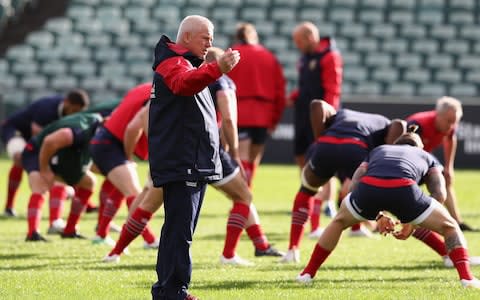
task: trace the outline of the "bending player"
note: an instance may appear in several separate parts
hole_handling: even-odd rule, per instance
[[[41,212],[46,192],[53,186],[54,179],[75,187],[75,195],[72,201],[70,213],[64,230],[62,234],[62,238],[85,238],[77,232],[76,227],[81,215],[86,208],[89,199],[93,192],[95,178],[92,172],[88,170],[91,161],[88,151],[88,145],[102,119],[99,114],[85,113],[78,113],[59,120],[47,126],[36,136],[29,141],[22,154],[22,163],[28,174],[30,187],[32,192],[28,205],[28,230],[26,241],[47,241],[39,234],[39,228],[41,217]]]
[[[383,145],[373,150],[355,172],[352,184],[352,193],[345,198],[336,217],[328,226],[318,241],[306,267],[297,277],[297,281],[304,283],[310,283],[315,276],[319,268],[335,248],[343,231],[353,224],[363,220],[377,220],[379,224],[379,230],[383,233],[392,233],[397,239],[406,239],[411,235],[415,227],[419,226],[437,232],[444,237],[449,256],[459,275],[461,284],[465,287],[480,288],[480,281],[474,277],[470,270],[468,255],[465,239],[457,223],[443,206],[446,196],[445,182],[440,166],[434,157],[421,149],[423,145],[418,135],[411,133],[406,133],[396,140],[395,145]],[[394,231],[395,223],[393,219],[380,212],[389,211],[403,223],[401,231]],[[427,196],[418,185],[424,181],[431,196]]]
[[[96,236],[92,242],[97,243],[105,243],[113,245],[114,241],[107,236],[109,231],[110,223],[126,198],[128,208],[142,190],[133,158],[134,155],[143,160],[147,159],[148,155],[147,138],[145,132],[145,125],[148,114],[148,106],[152,85],[151,83],[145,83],[137,86],[128,91],[118,106],[90,142],[90,153],[96,166],[111,184],[109,194],[100,213]],[[147,247],[158,248],[158,242],[150,229],[146,228],[142,233]]]
[[[351,178],[355,170],[360,164],[372,148],[385,143],[391,143],[405,131],[404,121],[396,120],[392,121],[380,115],[363,113],[346,109],[341,109],[337,112],[332,106],[322,100],[314,100],[311,104],[311,122],[314,136],[318,139],[309,152],[309,159],[302,171],[302,184],[295,197],[292,213],[289,248],[287,253],[280,261],[287,263],[297,263],[300,259],[299,247],[303,235],[304,227],[311,213],[313,204],[312,198],[321,186],[330,180],[336,173],[345,178]],[[350,180],[346,180],[344,184],[349,184]]]
[[[15,197],[22,178],[23,170],[21,162],[21,155],[26,142],[39,133],[43,127],[63,117],[85,109],[89,104],[89,97],[83,90],[72,90],[66,95],[57,95],[49,97],[45,97],[35,101],[23,109],[16,112],[1,123],[1,139],[7,150],[9,157],[13,160],[13,164],[9,172],[8,181],[8,191],[4,214],[11,217],[16,216],[15,207]],[[62,185],[55,185],[50,192],[50,197],[51,201],[55,202],[64,200],[67,196],[66,188]]]

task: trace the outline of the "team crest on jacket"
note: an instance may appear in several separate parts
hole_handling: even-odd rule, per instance
[[[310,70],[314,70],[315,69],[317,64],[317,60],[315,59],[311,59],[313,60],[310,60],[309,64],[309,68]]]

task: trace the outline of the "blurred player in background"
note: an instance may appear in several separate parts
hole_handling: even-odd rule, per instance
[[[257,32],[253,24],[247,23],[240,23],[237,27],[235,38],[237,43],[231,47],[239,51],[242,59],[234,69],[229,73],[229,77],[233,80],[237,88],[236,92],[238,107],[238,124],[240,144],[240,155],[247,179],[247,183],[251,187],[253,178],[256,170],[261,161],[264,151],[266,141],[270,134],[274,131],[280,120],[285,106],[285,95],[286,83],[281,65],[274,54],[260,44]]]
[[[39,234],[39,228],[41,217],[41,211],[46,193],[56,180],[66,183],[75,187],[75,195],[72,200],[70,212],[65,229],[62,234],[62,238],[85,238],[77,232],[77,225],[81,215],[86,208],[89,199],[93,192],[95,181],[95,177],[89,169],[91,161],[88,151],[88,145],[102,119],[101,114],[87,113],[78,113],[61,119],[48,125],[36,136],[32,138],[26,146],[22,154],[22,164],[28,174],[30,187],[32,192],[28,205],[28,230],[26,241],[47,241]]]
[[[444,237],[448,254],[459,275],[462,286],[470,288],[480,288],[480,281],[474,277],[470,270],[466,241],[458,225],[441,203],[445,201],[446,196],[445,181],[441,171],[442,167],[434,157],[421,149],[423,145],[417,134],[407,133],[396,140],[394,145],[383,145],[372,150],[355,172],[352,182],[352,193],[343,200],[340,210],[334,219],[328,226],[318,241],[307,265],[297,278],[298,282],[307,283],[311,282],[319,268],[335,248],[344,229],[362,220],[378,220],[380,233],[391,233],[398,239],[406,239],[411,235],[415,227],[419,226],[437,232]],[[383,214],[383,210],[390,212],[396,216],[402,224],[402,228],[396,232],[395,228],[396,222],[390,217]],[[431,196],[426,195],[418,185],[424,181]]]
[[[416,113],[407,118],[408,124],[414,124],[419,126],[418,133],[422,139],[425,151],[430,152],[443,145],[444,165],[444,174],[446,182],[447,196],[445,204],[452,217],[459,223],[460,227],[463,231],[475,231],[472,227],[463,222],[457,204],[456,196],[453,184],[454,182],[454,163],[457,145],[456,130],[463,114],[462,106],[460,101],[451,97],[442,97],[437,100],[435,110]]]
[[[129,207],[142,190],[136,169],[136,165],[133,159],[134,155],[143,160],[148,159],[148,147],[145,126],[148,115],[148,106],[152,87],[152,83],[143,83],[129,90],[120,103],[96,134],[90,142],[90,153],[97,168],[106,178],[106,183],[102,184],[103,192],[108,188],[108,194],[102,208],[99,213],[99,219],[94,243],[105,243],[113,245],[114,241],[108,237],[109,225],[126,197],[127,207]],[[146,247],[158,248],[158,242],[149,228],[143,231]]]
[[[321,99],[325,101],[335,109],[340,109],[341,88],[343,77],[343,60],[333,38],[327,36],[320,38],[319,30],[312,22],[302,22],[294,28],[292,36],[295,45],[302,55],[298,63],[298,70],[299,74],[298,83],[298,89],[294,90],[290,95],[288,101],[290,105],[293,103],[295,112],[294,117],[294,153],[296,162],[299,167],[303,168],[305,161],[305,154],[308,148],[312,143],[314,139],[309,117],[310,103],[313,99]],[[319,224],[320,213],[323,200],[326,200],[332,211],[334,211],[333,199],[335,187],[333,177],[323,188],[321,193],[314,195],[314,204],[311,219],[311,238],[317,238],[322,233]],[[360,228],[356,225],[352,229],[357,231],[361,234]]]
[[[8,179],[8,184],[7,195],[4,216],[15,216],[15,197],[22,178],[22,173],[21,154],[26,143],[30,138],[36,135],[41,131],[43,127],[59,119],[64,116],[86,109],[89,105],[90,100],[86,92],[81,90],[73,90],[65,95],[57,95],[41,98],[33,102],[26,107],[14,113],[5,120],[1,126],[1,138],[3,143],[6,147],[8,156],[13,160],[13,164],[9,172]],[[54,186],[50,197],[57,198],[67,197],[67,192],[63,186]]]

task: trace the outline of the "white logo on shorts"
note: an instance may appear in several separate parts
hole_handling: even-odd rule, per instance
[[[186,181],[185,184],[186,182],[186,186],[191,187],[197,187],[197,182],[192,182]]]

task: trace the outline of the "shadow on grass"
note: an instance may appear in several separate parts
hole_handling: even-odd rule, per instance
[[[284,280],[280,279],[266,280],[242,280],[214,282],[203,280],[195,280],[192,284],[191,288],[197,290],[231,290],[252,289],[259,288],[268,290],[271,289],[282,289],[286,290],[312,288],[318,288],[322,286],[326,286],[331,287],[332,285],[337,289],[360,289],[364,290],[366,285],[370,286],[373,283],[378,284],[378,282],[391,283],[397,284],[402,283],[408,284],[413,282],[418,283],[424,282],[427,283],[438,279],[438,277],[421,275],[408,277],[378,278],[347,278],[333,279],[329,277],[325,279],[322,275],[318,275],[312,285],[305,286],[307,285],[297,283],[293,278]],[[391,289],[391,285],[383,286],[376,287],[376,289]],[[344,284],[348,281],[348,285]]]
[[[443,265],[443,263],[438,261],[433,261],[431,262],[423,262],[419,264],[415,265],[393,265],[379,266],[363,265],[341,266],[332,266],[320,267],[319,271],[393,271],[397,270],[408,271],[437,270],[441,270],[446,269]],[[300,272],[304,266],[300,264],[278,264],[277,267],[267,266],[257,267],[256,270],[262,272],[271,272],[272,269],[277,270],[286,271],[290,270]],[[452,267],[452,271],[454,270]]]
[[[29,253],[15,254],[11,253],[13,254],[0,254],[0,260],[7,260],[20,259],[24,259],[31,258],[37,256],[36,254]]]

